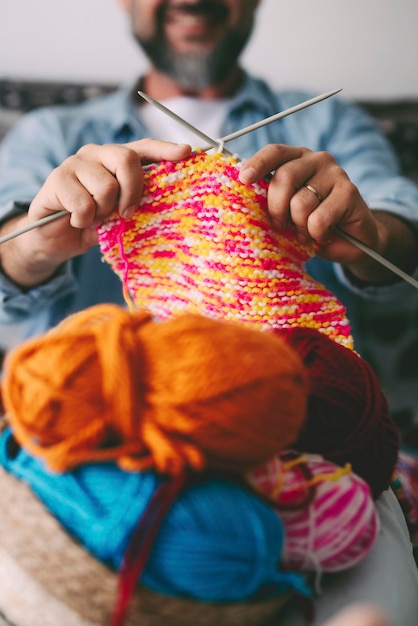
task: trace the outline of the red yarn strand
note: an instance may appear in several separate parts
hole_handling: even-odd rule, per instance
[[[183,474],[172,479],[167,480],[161,484],[154,493],[146,511],[136,527],[124,556],[118,579],[118,595],[115,608],[109,626],[123,626],[135,587],[144,570],[160,528],[168,511],[178,497],[187,482],[187,476]]]

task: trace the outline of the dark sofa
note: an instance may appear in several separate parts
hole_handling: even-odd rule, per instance
[[[384,306],[370,303],[362,304],[360,317],[356,322],[361,328],[362,339],[359,344],[362,355],[371,363],[379,377],[389,400],[392,412],[402,430],[404,442],[418,449],[418,292],[411,287],[402,305]],[[0,139],[23,113],[37,107],[51,104],[75,102],[91,98],[114,89],[115,85],[100,85],[19,81],[4,79],[0,81]],[[418,183],[418,104],[418,100],[362,101],[358,103],[375,118],[393,145],[399,157],[404,173]],[[346,304],[350,314],[350,303]]]

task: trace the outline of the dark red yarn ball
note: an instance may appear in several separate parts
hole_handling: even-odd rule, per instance
[[[368,482],[376,499],[389,486],[397,458],[399,447],[399,436],[397,427],[390,415],[387,402],[376,375],[370,365],[353,351],[337,343],[319,331],[310,328],[298,327],[284,330],[279,333],[300,355],[308,371],[310,389],[308,403],[308,416],[297,441],[293,444],[294,448],[303,452],[320,454],[330,461],[340,465],[350,462],[354,472]]]

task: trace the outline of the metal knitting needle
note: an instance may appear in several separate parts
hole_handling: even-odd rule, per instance
[[[226,143],[264,126],[272,123],[322,101],[342,91],[342,88],[327,92],[280,112],[250,125],[240,130],[234,132],[223,137],[217,142],[218,147],[220,143]],[[206,151],[210,149],[209,147],[203,147],[202,150]]]
[[[65,210],[61,210],[52,213],[38,220],[19,229],[0,237],[0,245],[17,237],[38,227],[65,216],[70,214]]]
[[[177,122],[208,143],[210,145],[202,147],[202,151],[206,151],[212,148],[220,148],[223,144],[285,117],[322,101],[342,91],[341,88],[320,95],[303,102],[290,108],[259,121],[228,135],[216,140],[210,137],[171,110],[161,103],[142,91],[137,92],[143,99]],[[224,148],[221,151],[228,156],[234,156],[231,152]]]
[[[220,139],[217,141],[208,136],[191,124],[153,98],[139,91],[138,92],[144,99],[171,118],[179,123],[201,138],[206,136],[206,140],[210,144],[209,148],[205,148],[204,151],[212,147],[216,148],[220,148],[225,141],[229,141],[288,115],[338,93],[342,90],[340,89],[321,95],[282,112],[272,116]],[[333,229],[341,236],[385,267],[413,286],[418,290],[418,281],[408,274],[386,259],[356,238],[350,235],[337,226]],[[223,149],[224,154],[228,152]]]
[[[359,240],[342,230],[339,226],[334,227],[334,229],[338,234],[374,259],[397,275],[417,289],[418,289],[418,281],[408,274],[367,246]]]
[[[210,145],[210,147],[206,149],[215,148],[219,148],[224,139],[216,141],[178,115],[161,103],[150,96],[141,91],[136,91],[140,96],[150,104],[172,119],[198,136]],[[232,156],[234,155],[226,149],[222,149],[225,155]]]
[[[336,94],[342,90],[338,89],[323,94],[308,100],[290,108],[244,128],[222,138],[217,141],[211,138],[153,98],[141,91],[137,91],[141,97],[183,126],[187,128],[196,135],[210,145],[203,150],[206,151],[212,148],[218,149],[228,156],[234,156],[231,152],[223,147],[224,143],[248,133],[256,129],[301,110]],[[48,216],[36,221],[29,225],[0,237],[0,245],[17,237],[33,229],[60,218],[67,214],[65,210],[52,213]]]
[[[339,93],[342,89],[337,89],[323,94],[301,103],[284,111],[280,112],[228,135],[218,140],[213,139],[150,96],[140,91],[137,93],[144,99],[202,139],[208,142],[209,147],[202,148],[204,152],[212,148],[216,148],[230,156],[234,156],[230,151],[224,148],[223,144],[246,134],[273,122],[292,114]],[[418,281],[360,241],[347,233],[337,226],[335,230],[338,234],[354,245],[372,258],[410,284],[418,290]],[[12,232],[0,238],[0,244],[4,243],[39,226],[60,218],[68,213],[64,210],[58,211],[18,230]]]

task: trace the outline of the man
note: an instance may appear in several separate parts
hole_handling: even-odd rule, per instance
[[[124,217],[130,215],[141,198],[143,175],[141,164],[162,159],[180,160],[190,153],[189,139],[181,128],[175,137],[173,125],[140,101],[135,91],[122,90],[96,101],[74,106],[37,111],[24,118],[4,140],[0,155],[0,215],[3,235],[64,208],[68,216],[31,231],[1,246],[0,322],[24,321],[26,335],[41,332],[69,314],[103,300],[124,303],[119,280],[101,260],[94,228],[117,206]],[[334,98],[232,142],[230,148],[247,160],[241,172],[243,182],[252,182],[274,171],[268,194],[268,210],[276,228],[292,223],[301,241],[315,240],[320,246],[320,257],[335,264],[312,260],[312,272],[333,288],[377,297],[402,294],[403,284],[386,269],[333,232],[337,225],[410,273],[417,265],[418,188],[399,175],[393,154],[372,123],[359,111]],[[239,56],[252,31],[258,0],[119,0],[131,21],[134,36],[150,58],[150,68],[137,84],[146,92],[197,123],[207,134],[217,138],[307,99],[311,94],[300,92],[273,92],[266,83],[246,74],[239,64]],[[415,599],[418,582],[403,518],[390,493],[380,503],[383,548],[379,545],[348,579],[334,577],[331,589],[318,604],[319,619],[327,618],[347,602],[366,599],[382,605],[396,625],[412,626],[418,609]],[[383,574],[387,565],[379,560],[382,554],[390,563],[394,576],[404,581],[393,598],[376,572]],[[160,141],[169,138],[176,143]]]
[[[140,161],[183,158],[190,148],[134,139],[152,134],[143,121],[146,114],[147,125],[160,128],[164,121],[139,103],[139,97],[122,91],[95,103],[29,115],[4,141],[0,159],[0,195],[1,217],[8,220],[3,227],[3,234],[63,208],[69,212],[69,216],[10,241],[0,248],[3,277],[1,321],[26,321],[26,335],[44,330],[70,312],[102,300],[121,300],[119,284],[99,259],[93,227],[116,207],[126,216],[140,200],[142,180]],[[333,99],[238,140],[230,147],[248,160],[241,176],[247,183],[275,171],[269,190],[269,210],[273,223],[279,227],[292,221],[302,241],[312,238],[321,244],[321,258],[342,263],[355,288],[367,292],[366,284],[383,284],[396,282],[394,275],[332,232],[336,224],[409,272],[416,266],[416,235],[412,226],[418,204],[418,191],[413,185],[398,176],[392,155],[381,137],[361,114]],[[305,93],[275,94],[265,84],[245,75],[237,60],[251,32],[258,2],[254,0],[156,0],[152,2],[119,0],[131,20],[133,34],[150,58],[151,68],[140,81],[142,89],[159,100],[178,99],[188,112],[204,106],[215,116],[201,115],[201,127],[215,119],[211,134],[221,135],[303,100]],[[342,165],[350,172],[352,183]]]

